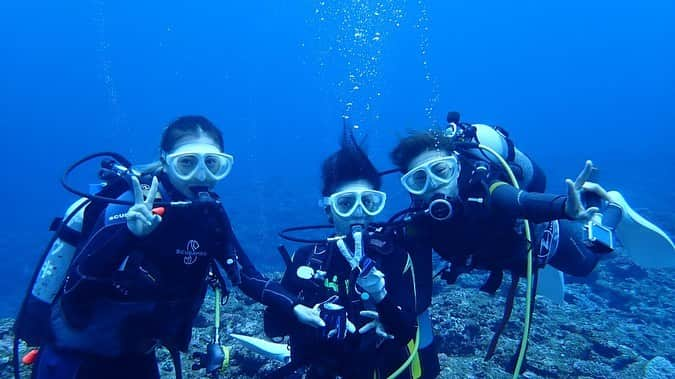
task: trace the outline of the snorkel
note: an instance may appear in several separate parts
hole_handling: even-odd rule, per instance
[[[369,259],[365,257],[363,243],[363,233],[373,216],[371,213],[376,212],[368,212],[362,200],[362,191],[371,191],[371,187],[364,180],[359,180],[345,185],[339,188],[338,194],[348,194],[352,192],[358,195],[350,211],[345,213],[340,211],[339,200],[334,200],[329,202],[331,217],[337,233],[335,237],[332,237],[341,253],[345,257],[350,257],[348,263],[361,274],[363,273],[363,264]],[[345,241],[350,237],[353,242],[353,253],[350,249]],[[380,212],[384,206],[384,200],[376,213]],[[383,199],[387,198],[382,192]]]

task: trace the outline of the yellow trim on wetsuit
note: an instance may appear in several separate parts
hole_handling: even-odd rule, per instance
[[[508,183],[502,181],[498,181],[489,186],[489,195],[492,195],[495,190],[503,185],[508,185]]]

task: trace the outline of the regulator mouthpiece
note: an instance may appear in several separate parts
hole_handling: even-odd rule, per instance
[[[453,207],[451,203],[447,199],[443,198],[438,198],[433,200],[432,200],[427,209],[429,216],[438,221],[443,221],[447,220],[451,218],[453,213]]]

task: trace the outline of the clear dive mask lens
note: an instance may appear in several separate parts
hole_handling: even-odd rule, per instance
[[[450,156],[434,159],[424,163],[412,169],[401,177],[401,183],[407,191],[414,195],[420,195],[437,186],[449,184],[459,176],[459,164],[457,158],[453,155]]]
[[[350,217],[360,206],[364,213],[370,216],[374,216],[380,213],[384,208],[386,200],[386,193],[374,190],[358,190],[354,191],[342,191],[333,194],[326,200],[327,204],[331,206],[335,213],[342,217]]]
[[[167,155],[166,159],[169,166],[173,171],[176,176],[182,180],[191,180],[201,168],[210,179],[217,181],[222,179],[228,175],[231,170],[234,159],[230,154],[210,152],[208,153],[198,152],[181,152]]]

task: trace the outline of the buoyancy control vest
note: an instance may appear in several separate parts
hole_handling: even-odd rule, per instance
[[[148,352],[157,344],[176,350],[186,351],[191,335],[192,321],[199,310],[207,288],[205,279],[214,257],[227,250],[226,220],[220,204],[195,208],[168,208],[160,226],[149,236],[139,239],[129,234],[124,217],[115,217],[126,213],[126,206],[110,205],[99,219],[99,225],[72,264],[61,295],[54,305],[51,316],[52,342],[56,347],[110,357]],[[159,187],[163,200],[168,200],[169,192]]]
[[[374,310],[376,306],[368,298],[367,294],[360,293],[355,285],[356,279],[333,241],[304,246],[297,250],[288,264],[281,283],[289,291],[297,294],[300,302],[307,306],[312,306],[339,295],[339,304],[345,307],[349,318],[359,328],[366,320],[359,315],[360,311],[369,309]],[[316,329],[304,327],[291,317],[278,312],[273,308],[267,307],[264,316],[264,327],[266,335],[270,337],[279,337],[290,336],[292,369],[309,364],[318,364],[324,367],[334,367],[348,357],[347,361],[366,359],[373,363],[375,359],[371,354],[379,344],[376,336],[370,334],[348,337],[339,344],[327,342],[323,335],[328,329],[324,328]],[[371,231],[364,243],[371,258],[378,260],[394,252],[393,235]],[[387,262],[407,267],[397,268],[404,270],[408,268],[404,262],[397,259]],[[400,357],[405,359],[407,354]],[[380,231],[384,228],[375,228]]]
[[[61,182],[65,189],[81,197],[68,208],[64,217],[54,219],[49,228],[54,233],[41,255],[21,305],[14,324],[13,361],[14,377],[19,379],[21,375],[19,363],[20,341],[25,341],[28,346],[39,346],[53,341],[54,314],[59,315],[54,309],[59,303],[67,276],[84,244],[100,225],[101,215],[108,209],[109,204],[134,205],[131,199],[119,200],[120,196],[129,192],[131,177],[137,177],[141,183],[151,183],[153,173],[146,174],[130,169],[132,163],[118,153],[102,152],[88,155],[69,166],[62,178]],[[177,379],[182,378],[182,373],[179,349],[184,348],[190,337],[192,317],[198,312],[206,290],[205,284],[200,287],[200,292],[190,304],[183,302],[164,303],[161,311],[165,314],[170,314],[174,311],[183,313],[188,312],[191,316],[185,318],[191,325],[183,325],[182,335],[176,330],[168,332],[177,335],[174,340],[166,341],[173,361]],[[68,183],[69,175],[80,166],[99,157],[109,157],[102,160],[99,175],[101,183],[90,186],[90,191],[80,191]],[[219,290],[227,292],[227,285],[219,269],[223,269],[234,285],[239,283],[239,269],[235,257],[225,257],[227,267],[222,267],[209,258],[211,270],[219,282]],[[193,201],[166,202],[155,203],[162,207],[184,207],[196,203]],[[22,360],[24,364],[32,364],[39,351],[34,348]],[[118,222],[125,222],[123,213],[118,212],[109,216],[109,221]],[[197,204],[219,203],[217,197],[210,200],[200,194]]]
[[[40,346],[49,335],[49,321],[51,309],[61,290],[72,261],[76,255],[78,249],[91,232],[97,219],[106,207],[105,203],[84,198],[80,198],[68,207],[63,218],[55,218],[48,229],[54,233],[46,246],[41,256],[21,306],[14,325],[15,338],[23,340],[30,346]],[[129,189],[126,183],[122,180],[112,180],[102,187],[95,195],[110,197],[117,197]]]

